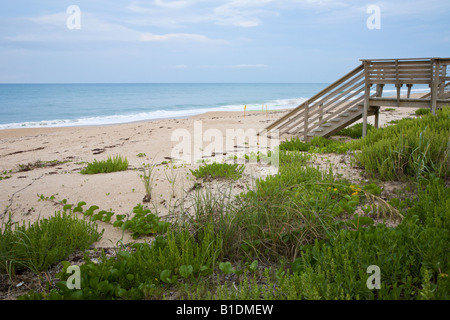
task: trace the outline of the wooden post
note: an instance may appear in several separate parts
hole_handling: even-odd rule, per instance
[[[431,91],[431,111],[434,116],[436,112],[437,99],[439,80],[439,68],[440,70],[439,61],[437,60],[432,60],[432,70]]]
[[[378,129],[379,127],[379,113],[380,107],[376,107],[375,112],[375,116],[374,127]]]
[[[376,97],[382,97],[383,87],[384,89],[384,84],[377,84],[376,91]]]
[[[363,124],[362,137],[365,137],[367,133],[367,118],[369,105],[370,101],[369,102],[370,96],[370,87],[368,75],[369,73],[369,63],[366,59],[366,61],[364,61],[365,84],[365,94],[364,98],[363,115]]]
[[[439,98],[443,97],[445,89],[445,79],[447,71],[447,65],[445,64],[443,64],[441,65],[442,69],[442,79],[441,77],[439,81],[438,92],[438,98]]]
[[[304,140],[306,143],[308,136],[308,123],[309,117],[308,113],[309,109],[309,105],[308,101],[306,101],[304,111]]]
[[[407,97],[409,100],[411,92],[411,91],[413,84],[408,84],[406,85],[408,89],[407,93]]]
[[[399,82],[399,73],[398,64],[398,60],[395,60],[395,62],[396,84],[395,84],[397,91],[397,105],[399,108],[400,104],[400,90],[402,85]]]

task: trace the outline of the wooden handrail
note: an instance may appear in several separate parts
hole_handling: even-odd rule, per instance
[[[448,94],[440,95],[450,83],[445,83],[450,79],[447,75],[450,58],[408,58],[406,59],[360,59],[362,63],[344,76],[308,99],[265,128],[266,133],[275,128],[279,129],[280,134],[291,133],[303,134],[305,140],[310,136],[309,132],[323,125],[323,123],[336,117],[335,125],[330,127],[322,134],[329,135],[343,125],[347,125],[362,115],[365,129],[367,124],[367,115],[375,115],[377,124],[379,103],[383,101],[382,94],[384,84],[395,84],[397,91],[395,99],[398,106],[407,106],[408,100],[414,105],[422,105],[429,96],[433,111],[441,104],[447,101]],[[432,90],[418,99],[410,98],[410,89],[415,84],[428,84]],[[400,98],[400,88],[406,84],[408,88],[408,95],[406,99]],[[350,122],[344,119],[350,115],[345,115],[339,120],[339,114],[348,110],[351,111]],[[377,85],[376,93],[371,95],[370,87],[375,84]],[[350,109],[357,106],[364,109]],[[323,132],[325,125],[321,129],[316,131]],[[388,101],[392,105],[392,99]]]
[[[332,90],[346,81],[362,70],[363,70],[363,66],[362,64],[356,68],[343,77],[338,80],[332,84],[325,88],[315,95],[295,108],[290,112],[276,121],[270,125],[266,127],[267,132],[286,120],[295,113],[299,111],[303,108],[304,108],[306,102],[310,103],[310,102],[315,100],[319,98],[323,95]]]

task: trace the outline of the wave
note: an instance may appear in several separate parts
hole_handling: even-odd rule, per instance
[[[108,115],[92,117],[86,117],[75,119],[59,119],[23,122],[0,124],[0,130],[4,129],[25,128],[58,127],[89,126],[109,125],[151,120],[167,119],[184,118],[208,112],[221,111],[244,111],[244,105],[247,111],[260,110],[277,110],[293,108],[307,100],[306,98],[293,98],[291,99],[281,99],[269,101],[265,103],[256,103],[233,105],[227,105],[210,108],[198,108],[179,110],[158,110],[152,111],[118,115]]]
[[[300,96],[299,98],[278,99],[260,103],[237,104],[217,106],[210,108],[190,108],[175,110],[157,110],[146,112],[139,112],[126,114],[112,115],[101,115],[94,117],[82,117],[75,119],[53,119],[37,121],[20,122],[0,124],[0,130],[6,129],[23,128],[58,127],[91,126],[108,125],[128,123],[142,121],[147,121],[163,119],[167,119],[184,118],[208,112],[219,111],[243,111],[245,105],[247,111],[265,111],[266,107],[269,110],[277,110],[294,108],[308,99]],[[410,93],[424,93],[429,92],[429,89],[421,88],[413,88]],[[395,94],[396,90],[384,89],[384,95]],[[406,94],[407,90],[402,88],[400,94]],[[357,99],[354,96],[351,100]]]

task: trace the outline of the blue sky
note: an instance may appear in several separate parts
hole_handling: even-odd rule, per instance
[[[358,65],[361,58],[450,57],[450,0],[381,1],[275,0],[154,0],[144,1],[112,0],[55,1],[43,0],[0,0],[0,83],[171,82],[332,82]],[[69,16],[67,9],[72,4],[81,9],[80,29],[68,29],[66,23]],[[376,5],[380,10],[380,29],[369,29],[365,23],[372,14],[366,12],[369,5]]]

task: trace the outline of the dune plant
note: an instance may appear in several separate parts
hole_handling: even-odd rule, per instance
[[[117,215],[116,220],[113,225],[115,227],[119,227],[125,230],[129,230],[132,234],[133,239],[137,239],[142,236],[146,235],[150,235],[160,233],[165,233],[170,225],[170,223],[166,221],[162,221],[156,214],[152,213],[150,209],[146,209],[140,203],[133,208],[133,214],[132,218],[125,220],[126,215]]]
[[[33,223],[18,225],[12,223],[10,218],[0,232],[0,273],[13,273],[19,270],[29,269],[37,273],[45,270],[54,263],[66,258],[70,254],[77,250],[83,250],[88,248],[93,242],[98,241],[103,234],[99,232],[96,224],[92,222],[77,218],[71,211],[67,212],[56,212],[54,216],[39,220]]]
[[[232,164],[226,163],[222,163],[212,162],[214,163],[201,165],[199,168],[194,170],[190,169],[190,170],[194,177],[199,178],[209,179],[222,178],[236,180],[242,177],[242,174],[245,169],[245,166],[234,163]]]
[[[416,110],[415,113],[415,114],[419,116],[424,115],[430,114],[431,112],[432,111],[428,108],[420,108]]]
[[[108,159],[99,161],[94,158],[94,161],[88,164],[85,168],[80,171],[81,174],[90,174],[107,173],[120,171],[124,171],[128,169],[128,160],[124,157],[118,155],[113,157],[108,157]]]
[[[359,123],[352,126],[343,129],[336,133],[335,135],[340,136],[346,136],[350,137],[354,139],[358,139],[362,137],[362,130],[363,124]],[[374,129],[374,126],[369,123],[367,125],[367,132],[371,131],[370,130]],[[388,111],[388,109],[385,110]],[[391,109],[394,110],[396,109]]]
[[[322,137],[313,137],[309,142],[304,142],[298,137],[294,137],[282,142],[279,147],[281,151],[301,151],[315,153],[338,153],[342,154],[348,151],[348,145],[344,142],[330,139]]]
[[[150,202],[152,198],[154,185],[154,178],[155,180],[154,173],[155,165],[151,164],[143,167],[143,174],[139,175],[144,185],[145,191],[145,195],[142,201],[145,203]]]
[[[365,138],[351,143],[352,148],[362,150],[355,153],[355,158],[366,170],[370,175],[386,180],[414,178],[416,180],[431,174],[441,177],[447,177],[450,173],[450,108],[447,107],[437,111],[435,117],[431,113],[415,119],[403,119],[395,125],[370,131]]]

